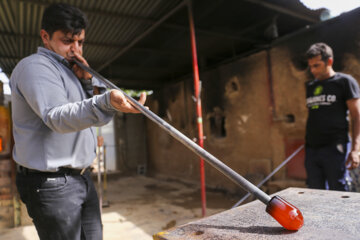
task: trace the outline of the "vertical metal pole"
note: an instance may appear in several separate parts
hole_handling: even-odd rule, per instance
[[[201,87],[199,77],[197,54],[194,24],[192,10],[192,4],[190,0],[188,2],[188,13],[189,17],[190,33],[192,52],[193,71],[194,81],[194,88],[196,103],[197,122],[198,128],[198,145],[203,149],[203,122],[202,118],[201,95]],[[202,212],[203,218],[206,214],[206,199],[205,180],[204,159],[200,157],[200,166],[201,188]]]

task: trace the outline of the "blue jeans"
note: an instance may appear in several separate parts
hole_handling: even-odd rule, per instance
[[[348,144],[333,144],[318,148],[306,147],[305,167],[307,174],[307,178],[306,182],[309,188],[320,189],[326,189],[344,191],[349,191],[348,186],[346,181],[349,175],[345,165],[348,153]]]
[[[102,227],[98,197],[92,180],[88,171],[82,175],[78,174],[76,175],[45,173],[31,173],[27,174],[19,173],[17,175],[16,183],[21,199],[25,204],[29,215],[33,220],[36,229],[41,240],[81,240],[85,239],[97,240],[102,239]]]

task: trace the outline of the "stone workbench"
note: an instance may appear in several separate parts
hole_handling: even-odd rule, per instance
[[[299,188],[289,188],[275,194],[280,196],[298,208],[302,212],[304,219],[304,225],[299,231],[289,231],[285,229],[280,225],[269,215],[265,211],[265,205],[258,200],[249,203],[236,208],[177,227],[154,235],[154,240],[215,240],[268,239],[281,240],[304,239],[315,240],[342,239],[351,240],[360,239],[360,193],[318,190]]]

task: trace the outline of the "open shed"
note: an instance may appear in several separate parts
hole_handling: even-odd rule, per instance
[[[359,63],[359,30],[351,28],[360,22],[359,9],[325,21],[329,13],[324,9],[315,11],[308,9],[298,0],[142,0],[106,0],[102,1],[88,0],[65,0],[61,1],[45,0],[0,0],[0,67],[8,76],[19,60],[35,52],[41,41],[39,35],[42,14],[46,6],[54,2],[65,2],[81,8],[88,16],[90,25],[86,32],[85,56],[91,67],[120,87],[139,90],[143,89],[154,90],[147,103],[151,110],[190,138],[196,138],[196,117],[194,104],[190,37],[188,9],[190,3],[194,20],[202,93],[205,141],[205,148],[239,173],[255,183],[262,179],[304,142],[304,131],[306,116],[304,83],[311,78],[307,71],[303,55],[310,44],[321,41],[328,42],[335,50],[335,70],[352,74],[355,78],[360,79]],[[130,115],[118,114],[115,119],[117,154],[116,167],[120,170],[133,170],[145,166],[149,175],[164,175],[196,182],[199,177],[198,157],[152,123],[143,118],[137,119]],[[287,167],[282,169],[262,190],[270,193],[289,187],[304,187],[303,151]],[[221,189],[240,194],[245,193],[210,166],[206,166],[207,187]],[[11,184],[2,179],[4,190],[0,193],[9,213],[13,209]],[[9,153],[0,160],[3,179],[11,177],[11,163]]]

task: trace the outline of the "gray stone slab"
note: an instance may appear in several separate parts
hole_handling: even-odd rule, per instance
[[[285,229],[280,225],[269,215],[265,211],[266,206],[261,202],[257,200],[233,209],[228,210],[218,214],[163,232],[156,234],[153,239],[160,240],[212,240],[267,239],[285,240],[300,239],[314,239],[321,240],[335,239],[360,240],[360,193],[318,190],[299,188],[289,188],[275,194],[280,196],[301,210],[304,217],[304,225],[299,231],[289,231]]]

